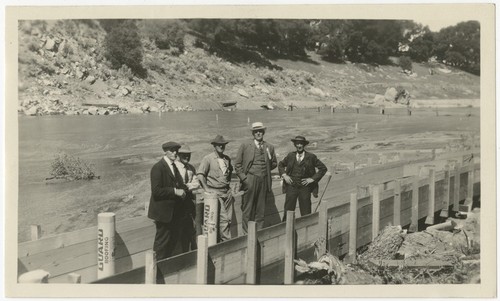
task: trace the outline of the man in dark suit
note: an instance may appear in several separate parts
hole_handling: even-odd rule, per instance
[[[305,151],[305,146],[310,143],[302,136],[296,136],[292,141],[297,151],[290,152],[278,165],[279,173],[283,177],[286,194],[284,209],[285,211],[295,211],[297,200],[298,197],[301,216],[306,215],[311,213],[311,193],[315,192],[317,197],[318,183],[327,171],[326,166],[312,153]],[[283,220],[286,220],[286,214],[284,214]]]
[[[235,162],[235,171],[241,182],[241,190],[246,190],[246,194],[243,196],[241,208],[242,208],[242,225],[243,233],[247,234],[248,221],[255,221],[257,225],[257,229],[262,229],[264,225],[264,218],[266,202],[269,193],[272,193],[272,185],[271,172],[277,165],[277,161],[274,149],[272,145],[263,140],[266,128],[261,122],[254,122],[251,128],[253,139],[242,143],[238,150]]]
[[[192,218],[189,204],[190,200],[185,197],[188,190],[178,169],[175,163],[180,146],[177,142],[168,142],[161,145],[166,155],[151,168],[151,195],[148,213],[148,217],[154,220],[156,227],[156,233],[154,241],[153,249],[156,253],[157,261],[189,250],[181,249],[188,244],[183,242],[183,240],[189,240],[189,236],[185,233],[192,231]]]

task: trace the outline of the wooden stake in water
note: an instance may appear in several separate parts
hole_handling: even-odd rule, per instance
[[[355,128],[355,132],[358,133],[359,127],[358,129],[358,124],[356,121]]]
[[[250,124],[250,119],[251,118],[247,117],[247,124]]]
[[[217,113],[216,115],[216,121],[218,124],[219,121],[219,117]]]

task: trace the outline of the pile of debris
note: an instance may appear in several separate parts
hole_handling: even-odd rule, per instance
[[[480,208],[475,208],[465,220],[455,219],[449,219],[445,222],[428,228],[423,232],[408,233],[399,226],[386,226],[368,247],[358,255],[355,263],[347,264],[328,252],[319,257],[317,262],[306,263],[302,260],[296,260],[295,268],[298,273],[296,284],[419,284],[430,283],[437,284],[446,283],[451,284],[480,283],[480,253],[479,226]]]

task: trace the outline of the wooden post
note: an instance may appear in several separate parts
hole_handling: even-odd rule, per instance
[[[258,242],[257,238],[256,221],[249,221],[248,224],[247,248],[247,263],[246,280],[246,284],[256,284],[257,260],[257,246]]]
[[[472,208],[473,200],[473,189],[475,173],[474,168],[474,163],[472,162],[473,163],[469,164],[468,178],[467,191],[467,196],[465,202],[465,206],[467,206],[467,212],[470,212]]]
[[[429,225],[433,225],[434,223],[435,202],[435,172],[434,167],[430,167],[432,168],[429,168],[429,185],[428,210],[426,219],[425,223]]]
[[[97,240],[97,278],[99,279],[111,276],[115,274],[115,214],[111,212],[98,213]]]
[[[69,283],[78,284],[82,283],[81,282],[81,275],[76,273],[69,273],[71,274],[67,274],[68,280]]]
[[[393,223],[396,227],[396,225],[401,225],[401,182],[400,178],[395,180],[394,193],[393,214],[394,218]]]
[[[40,239],[41,235],[41,226],[39,225],[31,225],[31,239],[32,241]]]
[[[18,281],[18,283],[48,283],[48,278],[50,277],[50,273],[46,271],[41,269],[37,269],[37,270],[30,271],[23,274],[19,276]]]
[[[358,204],[357,197],[357,193],[354,192],[350,194],[350,209],[349,238],[349,245],[348,256],[347,262],[356,262],[357,238],[357,208]]]
[[[444,199],[444,203],[443,208],[440,213],[440,217],[444,217],[445,218],[449,217],[450,196],[450,167],[449,165],[445,165],[444,178],[444,193],[443,195]]]
[[[156,284],[157,270],[157,264],[156,255],[155,251],[151,250],[147,250],[145,256],[145,284]]]
[[[376,185],[373,185],[371,190],[372,206],[372,241],[377,237],[379,232],[380,226],[380,185],[378,184],[374,184]]]
[[[454,212],[458,212],[459,211],[460,191],[460,182],[461,166],[460,162],[457,162],[456,166],[455,164],[454,183],[454,195],[453,210]]]
[[[206,234],[208,238],[208,242],[209,246],[217,244],[217,239],[218,227],[217,229],[218,221],[218,208],[219,204],[218,197],[216,193],[208,192],[204,192],[204,209],[203,218],[204,216],[203,225],[203,234]]]
[[[318,238],[319,244],[318,249],[317,260],[321,256],[325,254],[327,249],[328,243],[328,217],[327,210],[328,212],[327,203],[322,203],[320,206],[318,225],[319,229],[318,230]]]
[[[409,227],[409,232],[414,232],[418,231],[418,213],[419,191],[419,178],[418,173],[419,175],[420,171],[416,174],[418,175],[413,176],[412,195],[411,219],[411,223]]]
[[[284,284],[294,284],[294,266],[295,244],[295,211],[286,211],[286,222],[285,245],[285,255],[284,278]]]
[[[149,206],[149,201],[146,201],[145,204],[144,209],[145,207],[145,216],[149,215],[148,214]]]
[[[199,235],[197,241],[198,246],[197,253],[197,273],[196,284],[208,284],[208,237],[205,235]]]

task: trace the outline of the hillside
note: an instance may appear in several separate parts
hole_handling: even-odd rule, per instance
[[[237,109],[260,109],[260,105],[271,103],[278,108],[284,108],[292,103],[298,107],[370,105],[397,105],[384,99],[391,98],[396,90],[392,88],[404,89],[411,94],[411,99],[478,99],[480,95],[480,77],[435,63],[431,64],[413,64],[413,74],[405,74],[397,65],[375,66],[364,64],[335,64],[323,61],[316,53],[310,52],[307,60],[273,60],[268,63],[281,68],[269,69],[250,61],[246,63],[232,63],[195,46],[195,38],[189,35],[185,37],[185,51],[179,55],[170,50],[159,50],[152,41],[142,40],[144,55],[143,64],[149,75],[144,79],[134,76],[128,67],[123,67],[119,70],[112,70],[104,57],[104,41],[106,33],[96,20],[66,20],[61,21],[24,21],[19,23],[19,112],[29,115],[66,114],[102,114],[189,110],[220,110],[222,102],[237,102]]]

